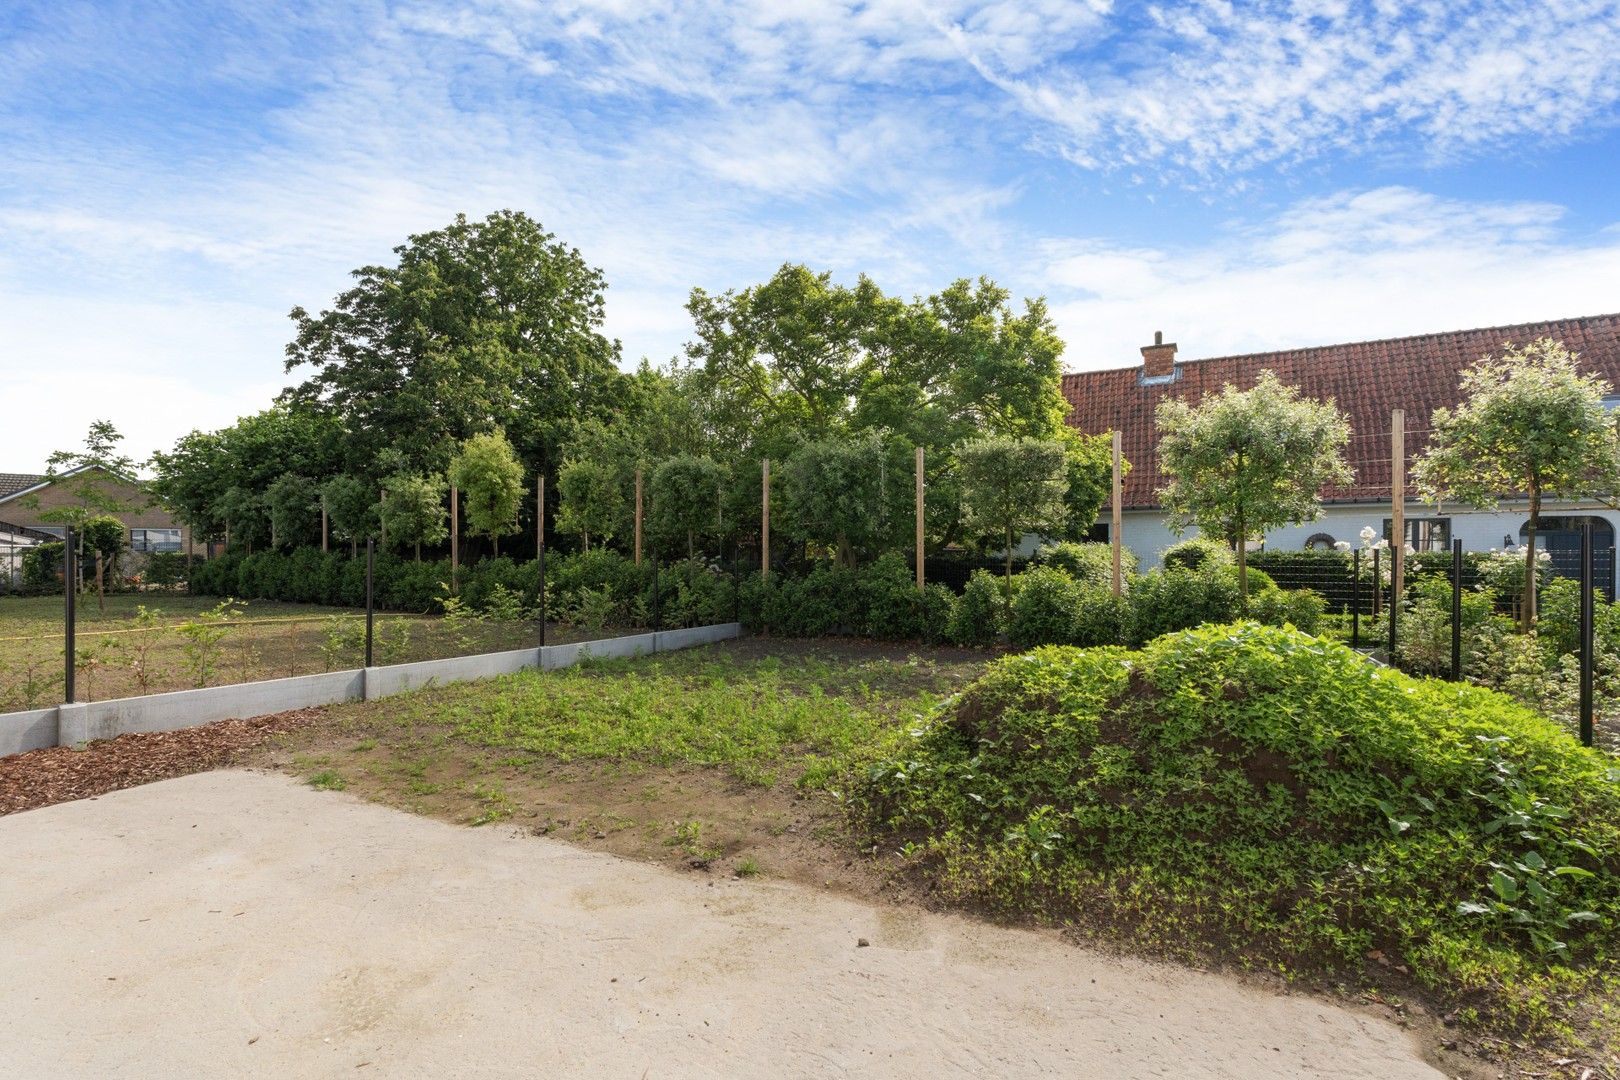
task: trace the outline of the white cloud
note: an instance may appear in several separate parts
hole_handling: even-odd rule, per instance
[[[1562,139],[1595,123],[1613,123],[1612,108],[1620,99],[1620,4],[1612,0],[1385,0],[1369,3],[1262,0],[1252,3],[1212,2],[1151,6],[1147,25],[1134,30],[1123,56],[1071,56],[1023,74],[963,43],[964,56],[1025,111],[1056,128],[1068,155],[1083,165],[1108,168],[1150,165],[1172,176],[1181,169],[1207,174],[1405,142],[1412,156],[1445,159],[1514,138]]]
[[[1562,209],[1542,203],[1478,203],[1443,199],[1411,189],[1389,188],[1306,200],[1267,222],[1250,223],[1208,243],[1189,248],[1121,248],[1103,241],[1046,243],[1043,276],[1053,291],[1052,313],[1069,347],[1064,361],[1072,369],[1130,366],[1140,362],[1139,348],[1159,329],[1179,344],[1182,359],[1317,345],[1611,312],[1618,307],[1612,284],[1620,279],[1620,228],[1583,238],[1565,236],[1557,227]]]

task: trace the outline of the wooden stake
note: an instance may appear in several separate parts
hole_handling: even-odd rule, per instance
[[[451,580],[451,593],[456,595],[458,588],[459,558],[459,508],[458,489],[453,483],[450,487],[451,521],[451,561],[452,565]]]
[[[1115,597],[1121,596],[1123,591],[1122,548],[1122,432],[1114,430],[1111,438],[1112,463],[1111,516],[1110,538],[1112,562],[1112,592]]]
[[[329,522],[328,511],[325,499],[323,494],[321,501],[321,516],[322,550],[323,554],[328,552],[329,548]]]
[[[1403,594],[1404,578],[1405,517],[1404,513],[1405,479],[1404,457],[1405,453],[1404,410],[1397,409],[1392,412],[1391,444],[1392,490],[1391,567],[1392,581],[1391,604],[1397,604]]]
[[[915,506],[916,528],[916,579],[918,591],[923,591],[925,586],[925,541],[924,530],[925,510],[924,487],[924,450],[921,446],[916,448]]]
[[[638,465],[635,475],[635,510],[634,541],[635,563],[638,567],[642,563],[643,535],[643,469]]]
[[[762,464],[762,517],[761,540],[762,580],[768,579],[770,570],[769,532],[770,524],[770,462],[767,457]]]

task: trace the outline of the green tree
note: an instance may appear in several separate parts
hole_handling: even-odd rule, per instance
[[[420,562],[422,544],[434,545],[444,542],[448,535],[445,479],[435,476],[421,476],[401,473],[387,478],[383,484],[383,498],[380,510],[382,526],[391,543],[412,545],[415,560]],[[473,501],[469,498],[469,521]]]
[[[1520,616],[1527,629],[1536,617],[1536,540],[1544,499],[1613,498],[1620,492],[1620,441],[1602,400],[1613,391],[1609,382],[1579,370],[1576,356],[1555,339],[1541,339],[1524,346],[1506,345],[1499,356],[1484,356],[1460,375],[1461,402],[1455,409],[1441,408],[1432,413],[1430,438],[1412,471],[1419,488],[1429,500],[1451,500],[1479,508],[1494,508],[1505,494],[1520,495],[1528,500],[1525,597]]]
[[[373,535],[376,531],[379,509],[376,489],[359,478],[345,474],[333,477],[320,487],[322,502],[327,512],[329,529],[335,538],[350,543],[351,556],[357,555],[358,541]]]
[[[498,431],[475,435],[465,441],[449,467],[449,479],[466,499],[466,517],[469,534],[489,536],[493,550],[498,555],[499,537],[517,532],[517,516],[524,492],[524,470],[505,434]]]
[[[883,439],[874,432],[858,436],[830,437],[807,443],[789,457],[782,472],[786,515],[784,531],[792,538],[834,551],[840,565],[854,565],[857,554],[869,554],[882,545],[888,534],[887,494],[887,451]]]
[[[99,611],[105,612],[105,578],[109,570],[116,571],[120,556],[124,550],[127,531],[124,523],[120,518],[107,514],[96,514],[81,522],[79,526],[83,547],[94,555],[95,573]]]
[[[560,458],[562,445],[577,420],[609,410],[620,390],[619,345],[602,334],[604,278],[582,256],[521,212],[502,210],[476,222],[459,215],[448,227],[413,236],[395,250],[396,265],[362,267],[353,273],[356,283],[317,317],[295,308],[296,337],[287,347],[286,371],[308,367],[310,375],[283,395],[339,419],[347,432],[350,467],[369,465],[386,446],[406,451],[411,472],[441,473],[461,443],[494,425],[506,431],[524,463],[537,472]]]
[[[298,546],[312,542],[318,536],[321,492],[315,480],[289,472],[284,473],[270,484],[265,492],[264,503],[270,526],[272,547]]]
[[[127,512],[135,507],[115,489],[115,485],[134,483],[135,469],[133,460],[117,451],[123,437],[109,421],[95,421],[90,425],[82,449],[58,451],[49,454],[45,479],[55,491],[71,499],[71,503],[52,507],[39,512],[41,522],[81,528],[90,518]],[[38,511],[41,502],[37,494],[22,499],[22,506]]]
[[[562,532],[581,535],[583,549],[589,552],[592,533],[605,543],[622,520],[626,500],[621,478],[611,465],[583,459],[566,462],[558,476],[559,506],[557,529]]]
[[[1005,548],[1005,595],[1010,605],[1013,551],[1017,540],[1027,533],[1057,535],[1067,523],[1068,459],[1062,442],[997,436],[967,441],[957,449],[966,523],[973,532],[983,537],[995,537]]]
[[[1262,371],[1253,389],[1242,391],[1230,384],[1195,407],[1178,400],[1167,400],[1158,406],[1159,465],[1170,481],[1158,493],[1172,529],[1182,532],[1189,524],[1226,541],[1236,552],[1241,603],[1247,612],[1248,590],[1246,550],[1248,541],[1274,528],[1313,520],[1320,514],[1319,493],[1325,485],[1350,483],[1353,474],[1342,456],[1351,434],[1348,420],[1334,404],[1302,397],[1295,388],[1282,384],[1272,371]]]
[[[647,484],[649,533],[654,542],[667,549],[683,542],[689,558],[696,555],[696,541],[699,536],[715,536],[720,530],[721,497],[727,480],[724,470],[708,456],[680,455],[663,460],[652,472]]]
[[[1065,426],[1059,437],[1065,451],[1065,471],[1068,485],[1065,497],[1067,520],[1063,535],[1069,539],[1079,541],[1087,537],[1102,507],[1110,498],[1112,487],[1112,438],[1110,434],[1086,435]],[[1122,458],[1122,475],[1128,473],[1129,463]]]

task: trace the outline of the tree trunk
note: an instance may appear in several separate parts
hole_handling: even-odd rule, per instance
[[[492,557],[499,557],[498,542],[498,534],[496,534],[491,536],[492,546]]]
[[[1240,515],[1237,524],[1237,533],[1236,550],[1240,595],[1240,611],[1246,617],[1249,611],[1248,582],[1246,572],[1246,532],[1245,523]]]
[[[358,558],[358,541],[357,537],[351,537],[351,558]]]
[[[582,533],[583,537],[583,552],[588,553],[590,549],[589,534],[588,529]]]
[[[688,530],[688,556],[689,560],[695,557],[695,540],[693,530]]]
[[[98,609],[100,613],[105,614],[104,572],[103,557],[102,552],[98,550],[95,554],[95,568],[98,597]]]
[[[1537,571],[1536,542],[1541,504],[1539,485],[1532,481],[1529,494],[1529,513],[1525,554],[1526,562],[1526,578],[1521,607],[1521,628],[1527,632],[1534,624],[1537,617]]]
[[[1005,533],[1006,537],[1004,589],[1004,598],[1007,609],[1010,614],[1012,597],[1012,589],[1011,584],[1013,555],[1012,528],[1008,526]]]
[[[421,562],[421,545],[419,540],[414,543],[414,560],[417,564]]]

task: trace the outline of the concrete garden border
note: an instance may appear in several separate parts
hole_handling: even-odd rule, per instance
[[[0,756],[57,745],[70,746],[127,733],[175,730],[226,719],[252,717],[301,708],[358,700],[371,700],[433,685],[490,678],[527,669],[554,670],[569,667],[586,658],[626,658],[713,643],[740,636],[741,626],[736,622],[559,645],[194,689],[0,714]]]

